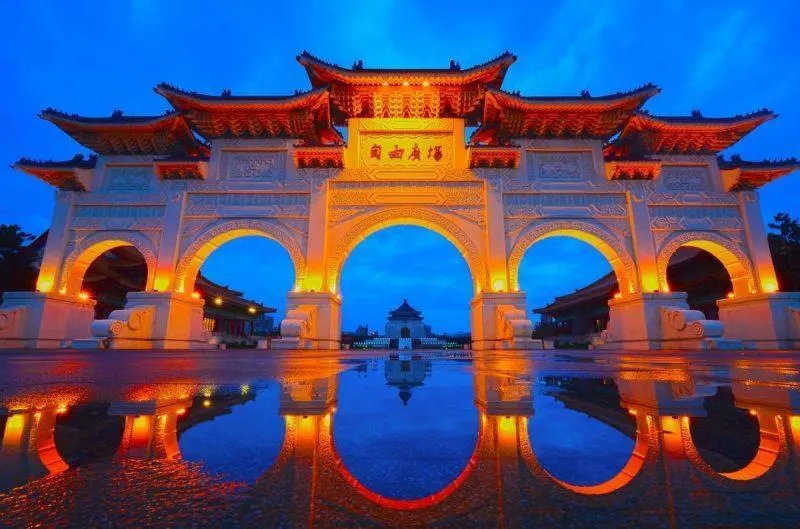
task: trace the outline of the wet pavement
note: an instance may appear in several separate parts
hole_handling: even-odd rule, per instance
[[[226,351],[2,352],[0,361],[0,525],[13,527],[50,526],[96,527],[145,526],[379,527],[800,527],[800,355],[789,353],[594,353],[574,351],[475,353],[319,352],[230,350]]]

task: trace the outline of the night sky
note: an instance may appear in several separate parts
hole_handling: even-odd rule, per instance
[[[595,95],[624,91],[652,81],[664,90],[645,106],[654,114],[685,115],[698,108],[707,116],[729,116],[768,107],[780,115],[726,152],[757,160],[800,155],[800,108],[798,104],[800,35],[796,27],[800,6],[797,2],[673,1],[655,3],[598,1],[526,4],[473,2],[324,2],[139,2],[13,2],[2,7],[0,60],[3,82],[0,116],[4,129],[0,150],[0,168],[6,199],[0,202],[0,223],[16,223],[36,235],[49,226],[54,191],[44,183],[7,168],[19,158],[66,159],[86,150],[36,114],[47,107],[93,116],[107,116],[117,108],[129,115],[163,113],[169,105],[151,89],[162,80],[186,89],[215,94],[230,88],[234,94],[291,94],[294,89],[309,89],[307,75],[293,58],[303,50],[348,67],[358,58],[368,67],[445,67],[454,58],[464,67],[486,61],[507,50],[519,56],[503,86],[526,95],[575,95],[585,88]],[[467,330],[471,281],[461,255],[442,237],[418,228],[398,227],[374,234],[357,247],[343,270],[344,329],[353,329],[359,322],[381,327],[386,313],[407,297],[437,331]],[[247,296],[283,308],[285,292],[293,282],[288,257],[271,241],[245,239],[230,243],[211,256],[204,270],[213,280],[244,290]],[[528,293],[531,309],[605,274],[610,268],[596,252],[575,241],[557,239],[536,244],[523,261],[522,286]],[[768,219],[781,210],[800,215],[800,172],[762,188],[763,215]]]

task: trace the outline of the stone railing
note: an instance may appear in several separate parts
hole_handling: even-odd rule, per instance
[[[111,312],[108,319],[96,320],[90,325],[91,338],[84,340],[73,340],[73,347],[78,349],[89,348],[102,348],[115,349],[132,347],[144,340],[152,340],[152,330],[156,312],[156,307],[151,305],[139,305]]]

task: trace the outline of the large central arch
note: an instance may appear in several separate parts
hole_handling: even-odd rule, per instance
[[[516,241],[509,255],[508,264],[510,287],[513,291],[519,290],[519,268],[524,254],[533,244],[544,239],[559,236],[565,236],[575,238],[589,244],[599,251],[609,262],[616,275],[622,294],[639,292],[635,261],[620,242],[610,233],[594,224],[578,221],[552,221],[537,225],[527,231]]]
[[[196,278],[202,264],[211,253],[224,243],[237,238],[254,235],[268,238],[277,242],[288,252],[294,266],[295,278],[295,284],[302,286],[305,280],[306,263],[303,250],[294,238],[286,230],[271,222],[266,220],[244,219],[218,222],[212,225],[196,237],[184,252],[176,269],[174,290],[178,292],[188,292],[193,290]]]
[[[481,285],[486,285],[487,275],[485,263],[478,244],[460,227],[444,215],[429,209],[412,207],[403,207],[382,210],[363,219],[350,228],[338,242],[330,254],[327,272],[327,287],[332,292],[337,292],[344,262],[356,246],[370,235],[385,228],[403,225],[417,226],[429,229],[443,236],[457,248],[468,264],[476,292],[480,291]]]

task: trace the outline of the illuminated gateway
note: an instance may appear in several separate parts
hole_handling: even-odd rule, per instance
[[[155,89],[174,109],[160,116],[83,117],[47,109],[41,115],[98,156],[61,162],[18,161],[16,167],[57,187],[57,201],[35,293],[7,293],[0,314],[0,339],[6,347],[91,346],[169,348],[199,347],[207,343],[202,320],[202,301],[194,292],[197,274],[205,258],[224,241],[247,235],[263,235],[285,246],[294,263],[296,281],[276,346],[290,348],[339,348],[341,319],[338,287],[342,265],[357,243],[378,229],[401,224],[423,226],[443,235],[461,251],[473,276],[472,333],[474,349],[533,348],[529,315],[517,273],[525,249],[545,237],[571,236],[588,242],[609,259],[621,288],[610,304],[610,323],[598,346],[634,349],[737,347],[750,342],[760,348],[800,347],[800,293],[780,293],[769,251],[756,188],[794,170],[798,163],[727,161],[716,156],[775,115],[768,110],[727,118],[653,116],[641,107],[660,90],[653,85],[605,96],[526,97],[502,89],[503,78],[516,58],[508,52],[482,65],[462,69],[455,61],[445,69],[368,69],[360,61],[346,69],[303,53],[297,59],[307,70],[312,89],[287,96],[204,95],[161,84]],[[117,246],[134,246],[144,257],[149,271],[146,290],[128,294],[126,308],[93,323],[92,300],[79,295],[85,270],[98,255]],[[670,291],[665,272],[671,255],[683,245],[706,249],[723,263],[732,279],[734,297],[719,301],[720,322],[688,309],[684,293]],[[346,143],[336,127],[347,127]],[[477,127],[466,140],[465,127]]]

